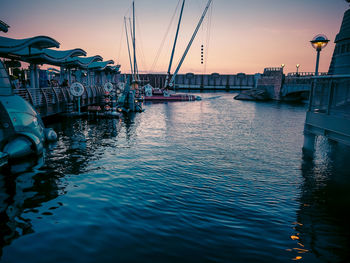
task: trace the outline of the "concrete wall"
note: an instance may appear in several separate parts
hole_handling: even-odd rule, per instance
[[[175,81],[175,89],[188,89],[195,90],[193,89],[204,90],[229,90],[246,89],[250,89],[254,87],[255,83],[255,79],[254,75],[247,75],[242,73],[234,75],[223,75],[215,73],[208,75],[188,73],[186,74],[180,74],[176,76]],[[142,84],[150,83],[154,87],[163,87],[165,82],[166,74],[141,74],[140,78],[143,83]]]

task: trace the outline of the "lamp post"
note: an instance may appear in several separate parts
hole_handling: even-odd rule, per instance
[[[285,66],[285,64],[281,64],[281,69],[283,74],[283,70]]]
[[[321,50],[326,47],[329,41],[327,37],[325,35],[319,34],[314,37],[313,40],[310,41],[312,46],[316,49],[317,53],[316,66],[315,72],[315,76],[318,76],[319,61],[320,55]]]
[[[299,70],[300,64],[297,64],[296,67],[296,75],[299,76]]]

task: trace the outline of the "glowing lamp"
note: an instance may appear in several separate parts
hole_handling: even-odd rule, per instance
[[[318,74],[319,63],[320,53],[322,49],[326,47],[329,41],[330,41],[325,35],[319,34],[314,37],[313,40],[310,41],[312,46],[316,49],[317,53],[316,66],[315,72],[315,76],[319,75]]]
[[[327,46],[327,45],[330,40],[324,35],[321,34],[317,35],[310,41],[312,46],[318,51],[320,51]]]

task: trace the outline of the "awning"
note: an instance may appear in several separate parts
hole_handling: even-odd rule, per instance
[[[103,59],[101,56],[97,55],[89,57],[78,57],[70,58],[66,61],[65,66],[68,67],[77,67],[86,69],[93,63],[100,61],[104,60]]]
[[[0,31],[2,31],[6,33],[7,31],[8,33],[8,28],[11,27],[4,22],[0,20]]]
[[[91,63],[88,67],[89,70],[101,70],[101,71],[105,69],[106,69],[106,67],[110,64],[114,64],[114,61],[113,60],[109,60],[107,61],[97,62]]]
[[[75,48],[77,49],[65,50],[60,50],[46,49],[38,50],[40,49],[35,49],[27,50],[29,49],[24,49],[18,52],[15,52],[12,54],[18,56],[20,60],[35,64],[48,64],[52,65],[61,66],[65,64],[70,58],[80,56],[85,56],[86,52],[79,48]]]
[[[41,49],[54,47],[58,48],[60,44],[60,43],[55,40],[52,38],[45,36],[38,36],[34,37],[25,39],[15,39],[3,37],[0,37],[0,56],[4,56],[25,49],[31,50],[32,48]]]

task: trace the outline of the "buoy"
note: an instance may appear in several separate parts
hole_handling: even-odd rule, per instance
[[[110,93],[114,88],[113,84],[110,82],[108,82],[104,84],[104,88],[103,86],[105,92],[108,93],[106,92]]]
[[[77,82],[70,84],[70,91],[73,96],[78,97],[82,96],[84,92],[84,87],[81,83]]]
[[[56,132],[51,128],[45,128],[44,132],[46,141],[50,142],[54,142],[57,141],[58,137]]]

